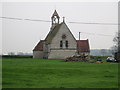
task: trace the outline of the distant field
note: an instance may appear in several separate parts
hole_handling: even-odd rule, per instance
[[[102,63],[94,63],[76,62],[61,62],[62,60],[45,59],[41,59],[23,58],[14,58],[10,59],[3,59],[2,64],[2,68],[3,70],[2,75],[3,83],[2,81],[3,87],[4,88],[118,88],[118,63],[106,63],[108,62]]]

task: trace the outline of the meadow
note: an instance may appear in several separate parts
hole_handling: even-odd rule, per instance
[[[96,63],[78,62],[61,62],[64,60],[56,59],[41,59],[23,58],[3,58],[2,61],[2,87],[5,88],[118,88],[118,63],[110,63],[106,62],[102,63]]]

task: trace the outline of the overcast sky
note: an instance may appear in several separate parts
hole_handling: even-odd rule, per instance
[[[16,2],[6,2],[2,3],[2,17],[9,17],[27,19],[31,19],[46,20],[50,21],[53,13],[55,9],[56,9],[58,13],[61,18],[60,20],[62,23],[62,19],[63,15],[65,17],[65,21],[71,31],[77,40],[79,38],[78,34],[79,32],[83,32],[85,33],[81,33],[81,40],[88,39],[89,39],[90,48],[93,49],[108,49],[113,45],[113,41],[112,41],[115,34],[118,30],[118,26],[116,25],[108,25],[88,24],[82,24],[68,23],[71,22],[76,22],[95,23],[113,23],[117,24],[118,22],[118,3],[116,2],[80,2],[74,3],[66,2],[61,3],[57,2],[56,3],[52,2],[41,3],[41,2]],[[5,54],[9,52],[32,52],[33,49],[40,39],[44,40],[46,36],[50,30],[51,24],[51,22],[41,22],[35,21],[21,20],[5,19],[0,19],[0,21],[2,20],[2,34],[3,53]],[[111,36],[106,36],[98,35],[96,34],[113,35]],[[91,34],[86,34],[89,33],[95,33],[95,35]]]

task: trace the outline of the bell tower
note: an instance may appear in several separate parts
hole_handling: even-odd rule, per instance
[[[59,20],[60,18],[56,10],[55,10],[51,18],[52,22],[52,24],[51,29],[53,29],[58,23],[59,25]]]

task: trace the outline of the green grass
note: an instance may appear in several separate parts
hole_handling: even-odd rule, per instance
[[[2,89],[2,59],[0,57],[0,89]]]
[[[118,88],[118,63],[94,63],[76,62],[60,62],[63,60],[56,60],[50,59],[52,60],[44,59],[23,59],[25,58],[17,59],[19,58],[15,59],[3,59],[2,64],[2,68],[3,70],[2,75],[3,83],[2,81],[3,88]]]

